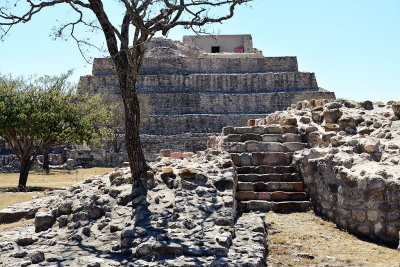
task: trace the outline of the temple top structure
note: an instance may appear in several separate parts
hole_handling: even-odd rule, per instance
[[[183,36],[183,42],[192,44],[200,48],[206,53],[254,53],[261,52],[253,48],[252,37],[250,34],[239,34],[237,35],[189,35]]]

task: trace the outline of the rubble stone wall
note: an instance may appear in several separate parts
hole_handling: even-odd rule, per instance
[[[255,125],[263,125],[288,120],[296,120],[304,142],[308,142],[308,148],[295,153],[293,157],[293,163],[301,174],[304,180],[305,190],[310,196],[316,213],[326,217],[348,231],[370,239],[392,245],[399,245],[400,217],[400,117],[400,105],[392,103],[384,104],[367,101],[359,103],[352,101],[340,99],[335,101],[303,101],[294,105],[287,111],[275,112],[262,119],[254,120]]]

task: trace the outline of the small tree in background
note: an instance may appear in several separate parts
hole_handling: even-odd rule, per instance
[[[28,81],[20,78],[16,79],[10,77],[0,76],[0,134],[8,143],[21,164],[18,186],[19,191],[25,191],[28,175],[31,167],[39,153],[52,147],[74,143],[81,144],[85,142],[90,143],[99,131],[97,126],[104,117],[104,113],[99,110],[100,97],[96,96],[88,98],[75,94],[75,88],[67,80],[71,73],[58,76],[46,76]]]

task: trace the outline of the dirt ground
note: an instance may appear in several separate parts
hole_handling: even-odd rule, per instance
[[[334,223],[325,221],[311,213],[313,212],[302,213],[280,214],[270,212],[265,215],[265,221],[268,226],[268,248],[267,266],[345,266],[398,267],[400,262],[398,249],[386,247],[362,240],[344,231],[337,229]]]

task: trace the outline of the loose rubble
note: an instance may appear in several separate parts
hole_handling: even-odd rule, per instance
[[[29,215],[35,217],[34,224],[3,231],[0,237],[0,266],[27,266],[33,264],[49,266],[116,266],[124,265],[133,266],[265,266],[265,250],[266,234],[261,214],[251,213],[242,215],[236,218],[236,206],[234,196],[237,179],[232,162],[228,153],[217,151],[205,151],[184,159],[164,158],[151,166],[152,170],[143,175],[140,180],[144,187],[132,187],[129,168],[122,168],[112,173],[92,177],[67,189],[49,192],[46,197],[9,208],[18,213],[18,208],[23,210],[32,205]]]

